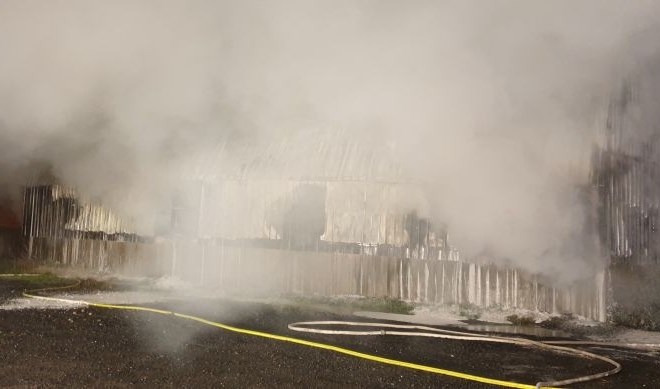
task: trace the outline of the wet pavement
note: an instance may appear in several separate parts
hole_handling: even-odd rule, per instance
[[[234,333],[169,316],[143,312],[129,312],[86,307],[67,309],[38,309],[0,310],[0,387],[127,387],[422,387],[479,388],[485,385],[445,376],[376,363],[322,350]],[[315,320],[366,320],[350,315],[341,315],[293,306],[214,299],[193,301],[171,301],[166,304],[151,303],[151,306],[197,315],[240,327],[312,340],[391,358],[494,378],[532,384],[538,381],[566,378],[607,370],[609,366],[603,362],[514,345],[412,337],[383,336],[365,337],[307,334],[290,331],[286,327],[291,322]],[[660,359],[657,352],[629,350],[612,347],[587,347],[592,351],[615,358],[623,364],[623,371],[615,376],[576,386],[586,388],[660,387]],[[20,285],[2,285],[0,291],[8,300],[20,291]]]

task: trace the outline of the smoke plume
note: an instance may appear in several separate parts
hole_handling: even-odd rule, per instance
[[[584,204],[590,147],[605,118],[608,101],[624,77],[654,54],[660,5],[652,1],[335,1],[93,1],[71,0],[33,1],[5,0],[0,5],[0,178],[5,195],[15,195],[26,181],[50,179],[69,185],[140,224],[148,225],[155,210],[165,206],[183,165],[224,139],[271,139],[321,128],[337,128],[366,142],[386,145],[412,181],[424,185],[429,205],[418,211],[448,224],[451,240],[467,255],[505,259],[528,270],[572,278],[603,262],[590,234],[584,232],[591,211]]]

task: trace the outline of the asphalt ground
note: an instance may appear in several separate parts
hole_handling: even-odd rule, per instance
[[[0,387],[250,387],[403,387],[480,388],[489,386],[455,378],[372,362],[323,350],[230,332],[174,317],[145,312],[131,312],[89,307],[78,307],[69,309],[40,309],[0,310]],[[292,306],[210,299],[202,301],[182,301],[154,306],[194,315],[236,326],[322,342],[377,355],[488,377],[526,383],[585,375],[609,369],[609,365],[599,361],[514,345],[412,337],[380,336],[362,337],[308,334],[287,330],[287,324],[298,321],[321,320],[365,321],[356,317]],[[616,359],[623,364],[623,371],[615,376],[575,386],[582,388],[605,388],[660,387],[660,366],[658,354],[621,349],[588,347],[588,349]],[[0,301],[20,294],[22,283],[0,279]]]

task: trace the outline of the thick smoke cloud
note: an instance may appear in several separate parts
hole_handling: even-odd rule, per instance
[[[178,177],[177,168],[224,137],[269,138],[321,128],[340,128],[367,142],[385,143],[407,170],[411,181],[422,182],[429,196],[429,206],[419,211],[447,223],[454,243],[467,255],[503,258],[530,270],[552,275],[576,276],[602,262],[584,226],[589,215],[578,186],[587,182],[589,151],[597,129],[602,126],[608,101],[625,75],[655,51],[652,32],[657,26],[660,7],[653,1],[288,1],[281,2],[153,1],[5,1],[0,6],[0,178],[7,194],[14,194],[26,180],[50,178],[76,187],[87,196],[102,201],[138,223],[150,224],[153,211],[169,201],[169,190]]]

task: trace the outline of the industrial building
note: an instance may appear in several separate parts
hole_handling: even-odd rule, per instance
[[[110,210],[79,197],[74,190],[57,185],[34,185],[26,188],[23,229],[29,256],[54,266],[72,266],[92,272],[155,276],[175,276],[192,283],[218,289],[231,294],[262,294],[301,293],[305,294],[383,296],[430,304],[469,304],[481,307],[521,308],[551,312],[574,312],[594,319],[605,320],[605,275],[601,272],[593,279],[574,285],[554,285],[552,280],[482,259],[462,258],[458,249],[450,244],[449,232],[442,225],[417,212],[425,207],[424,193],[418,184],[404,181],[400,168],[375,146],[358,142],[330,130],[302,138],[294,136],[261,145],[248,143],[221,143],[208,155],[202,155],[192,166],[183,168],[181,183],[172,198],[172,207],[159,217],[153,234],[139,234]]]

